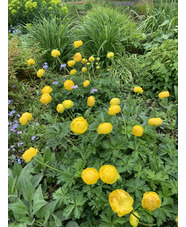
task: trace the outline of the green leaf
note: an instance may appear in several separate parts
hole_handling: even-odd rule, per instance
[[[61,221],[57,216],[53,214],[54,215],[52,215],[55,221],[56,226],[60,226],[61,227],[62,225]]]
[[[21,173],[22,169],[21,165],[17,163],[19,162],[15,161],[14,164],[14,168],[13,169],[16,176],[19,177],[20,173]]]
[[[42,179],[43,175],[43,173],[38,173],[40,174],[35,175],[31,178],[31,182],[34,187],[35,188],[36,188]]]
[[[42,191],[41,186],[40,184],[36,191],[33,198],[34,201],[40,200],[44,200],[43,194]]]
[[[79,227],[78,223],[74,221],[69,221],[66,225],[65,227]]]
[[[19,198],[18,201],[14,203],[9,204],[8,208],[14,212],[14,213],[21,214],[27,214],[28,212],[28,208]]]
[[[33,198],[35,190],[34,187],[31,182],[28,178],[22,178],[21,185],[21,192],[24,198],[27,202],[31,202]]]
[[[69,217],[72,212],[74,208],[74,205],[68,205],[64,210],[64,215],[65,217]]]
[[[38,201],[34,201],[33,208],[33,214],[35,214],[43,207],[48,203],[44,200],[36,200]]]
[[[16,187],[18,188],[16,189],[20,191],[21,189],[22,178],[30,179],[31,177],[30,170],[31,172],[32,163],[31,162],[27,164],[22,170],[17,181]]]

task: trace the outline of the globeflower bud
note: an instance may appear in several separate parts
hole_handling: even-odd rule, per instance
[[[79,134],[83,134],[88,128],[88,122],[82,117],[78,117],[74,119],[71,124],[71,130],[75,133]]]
[[[104,165],[100,168],[99,173],[100,178],[104,183],[111,184],[115,183],[120,176],[117,171],[115,167],[111,165]]]
[[[92,56],[90,58],[89,56],[89,61],[92,62],[96,59]]]
[[[165,92],[160,92],[159,94],[159,98],[162,99],[166,97],[169,97],[169,91],[163,91]]]
[[[162,124],[162,119],[160,118],[152,118],[148,120],[148,124],[152,126],[157,126],[161,124]]]
[[[99,179],[99,175],[98,171],[94,168],[87,168],[85,169],[84,169],[81,175],[81,176],[83,180],[86,184],[91,185],[97,183],[98,179]]]
[[[70,71],[70,75],[75,75],[77,71],[75,70],[77,69],[73,69]]]
[[[107,55],[107,59],[108,57],[109,59],[114,57],[114,53],[113,52],[109,52]]]
[[[62,113],[63,113],[65,109],[63,105],[64,104],[58,104],[56,108],[57,112]]]
[[[113,129],[113,127],[111,123],[103,123],[99,125],[97,131],[99,134],[109,134]]]
[[[85,58],[83,58],[82,61],[83,64],[87,63],[89,61]]]
[[[88,97],[87,101],[87,105],[92,107],[93,106],[95,105],[95,97],[93,96],[89,96],[91,97]]]
[[[147,192],[143,194],[142,205],[142,207],[150,211],[152,211],[161,206],[161,202],[158,194],[154,192],[149,191],[151,192]]]
[[[143,127],[139,125],[135,125],[132,130],[133,135],[135,135],[137,137],[141,137],[143,135],[144,131]]]
[[[62,104],[65,109],[69,109],[69,108],[73,107],[74,103],[73,105],[73,101],[69,100],[65,100],[65,102],[64,100]]]
[[[140,218],[140,217],[137,212],[134,212],[134,213],[137,217],[135,217],[133,214],[130,215],[130,218],[129,221],[132,227],[137,227],[138,226],[139,220],[138,218]],[[139,217],[137,218],[137,217]]]
[[[37,155],[37,152],[38,150],[32,147],[29,148],[29,149],[25,151],[25,152],[22,156],[23,159],[27,162],[29,162],[33,157],[33,156]]]
[[[125,215],[130,213],[133,209],[132,205],[134,201],[132,197],[126,192],[124,190],[118,189],[110,193],[109,198],[109,202],[111,207],[114,212],[118,214],[119,217],[121,217]]]
[[[65,89],[70,91],[71,89],[72,91],[72,86],[74,86],[74,82],[71,80],[66,80],[64,83],[64,85]]]
[[[87,69],[86,67],[83,67],[81,71],[84,73],[88,70]]]

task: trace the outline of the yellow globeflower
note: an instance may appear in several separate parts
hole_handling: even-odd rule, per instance
[[[51,51],[51,56],[57,58],[59,55],[60,57],[60,51],[55,49]]]
[[[85,58],[83,58],[82,61],[83,64],[85,64],[89,61]]]
[[[90,65],[90,62],[87,62],[87,65]]]
[[[45,93],[50,94],[51,93],[53,89],[49,86],[45,86],[42,90],[43,95]]]
[[[44,104],[47,104],[51,102],[52,98],[48,93],[43,93],[45,94],[42,94],[40,101],[41,102]]]
[[[77,48],[83,45],[83,42],[80,40],[74,42],[74,47]]]
[[[87,105],[92,107],[93,106],[95,105],[95,97],[93,96],[91,96],[87,98]]]
[[[88,70],[87,69],[86,67],[83,67],[81,71],[84,73]]]
[[[143,135],[144,131],[143,127],[140,125],[135,125],[132,130],[133,135],[135,135],[137,137],[141,137]]]
[[[94,168],[87,168],[85,169],[84,169],[81,175],[81,176],[83,180],[86,184],[91,185],[97,183],[98,179],[99,179],[99,175],[98,171]]]
[[[113,105],[119,105],[120,103],[120,99],[118,98],[113,98],[110,100],[110,104]]]
[[[89,56],[89,61],[92,62],[96,59],[92,56],[90,58]]]
[[[65,109],[69,109],[69,108],[73,107],[74,103],[73,105],[73,101],[69,100],[65,100],[65,102],[64,100],[62,104]]]
[[[132,205],[134,201],[133,199],[128,193],[121,189],[118,189],[110,193],[109,198],[109,202],[111,207],[114,212],[118,214],[119,217],[121,217],[125,215],[130,213],[133,209]]]
[[[79,134],[83,134],[88,128],[88,122],[82,117],[78,117],[74,119],[71,124],[71,130],[75,133]]]
[[[111,115],[115,115],[121,111],[121,107],[118,105],[111,105],[108,110],[108,114]]]
[[[33,156],[37,155],[37,151],[39,150],[32,147],[31,147],[27,150],[26,150],[22,156],[23,159],[27,162],[29,162],[33,157]]]
[[[30,65],[34,65],[35,63],[36,62],[32,59],[28,59],[30,60],[27,60],[27,63],[30,67]]]
[[[19,123],[20,121],[21,125],[25,125],[26,124],[31,120],[32,116],[33,115],[27,112],[25,112],[25,114],[24,112],[20,118],[19,119]]]
[[[75,54],[74,57],[75,62],[77,62],[81,61],[82,57],[80,53],[79,52]]]
[[[165,92],[160,92],[159,94],[159,98],[162,99],[166,97],[169,97],[169,91],[163,91]]]
[[[143,89],[140,87],[134,87],[134,92],[137,93],[143,93]]]
[[[160,118],[151,118],[148,120],[148,124],[152,126],[157,126],[161,124],[162,124],[162,119]]]
[[[140,218],[140,217],[137,212],[134,212],[134,213],[137,217],[135,217],[133,214],[130,215],[130,218],[129,221],[132,227],[137,227],[138,226],[139,220],[138,218]],[[137,217],[139,217],[137,218]]]
[[[149,191],[151,192],[147,192],[143,194],[142,205],[142,207],[150,211],[152,211],[161,206],[161,202],[158,194],[155,192]]]
[[[115,167],[111,165],[104,165],[100,168],[99,173],[100,178],[104,183],[111,184],[115,183],[120,176],[117,171]]]
[[[71,60],[67,62],[67,63],[69,67],[73,67],[75,64],[75,60]]]
[[[86,87],[90,84],[90,81],[89,80],[85,80],[83,83],[83,86]]]
[[[65,109],[63,105],[64,104],[58,104],[56,108],[57,112],[62,113],[63,113]]]
[[[44,74],[44,70],[43,69],[39,69],[37,72],[37,77],[41,78]]]
[[[100,66],[96,66],[96,69],[100,69]]]
[[[72,91],[72,86],[74,86],[74,82],[71,80],[66,80],[64,83],[64,85],[65,89],[70,91],[71,89]]]
[[[70,71],[70,75],[75,75],[77,71],[75,70],[77,69],[73,69]]]
[[[113,52],[109,52],[107,55],[107,59],[108,57],[109,59],[114,57],[114,53]]]
[[[113,129],[113,127],[111,123],[103,123],[99,125],[97,131],[99,134],[109,134]]]

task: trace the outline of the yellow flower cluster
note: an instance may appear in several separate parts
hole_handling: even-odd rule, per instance
[[[113,98],[110,100],[110,104],[113,105],[119,105],[120,103],[120,99],[118,98]]]
[[[31,147],[27,150],[26,150],[22,156],[23,159],[27,162],[29,162],[33,157],[34,156],[38,155],[37,154],[37,152],[38,150],[32,147]]]
[[[71,123],[71,127],[70,125],[72,132],[79,134],[83,134],[88,128],[88,122],[82,117],[79,117],[75,118]]]
[[[160,92],[158,96],[159,96],[160,100],[161,99],[168,97],[169,97],[169,91],[163,91],[165,92]]]
[[[93,96],[91,96],[87,98],[87,105],[91,107],[95,105],[95,97]]]
[[[27,63],[30,67],[30,65],[34,65],[35,63],[36,62],[32,59],[28,59],[30,60],[27,60]]]
[[[100,124],[98,127],[97,132],[100,134],[109,134],[113,129],[113,127],[111,123],[108,123],[107,122]]]
[[[86,87],[90,84],[90,81],[89,80],[85,80],[83,83],[83,86]]]
[[[46,86],[42,89],[42,93],[45,94],[45,93],[50,94],[51,93],[53,89],[49,86]]]
[[[69,91],[72,90],[72,86],[74,86],[74,82],[71,80],[66,80],[64,83],[64,85],[65,89]]]
[[[28,123],[32,118],[32,114],[28,113],[30,112],[25,112],[25,114],[24,112],[20,118],[19,119],[19,123],[20,121],[21,125],[24,125]]]
[[[150,211],[152,211],[161,206],[161,201],[158,194],[155,192],[150,192],[152,191],[144,193],[142,201],[142,207]]]
[[[52,98],[48,93],[44,93],[44,95],[43,93],[40,99],[40,102],[44,104],[47,104],[51,102]]]
[[[74,42],[74,47],[77,48],[83,45],[83,42],[80,40]]]
[[[87,168],[85,169],[84,169],[81,175],[81,176],[83,180],[86,184],[91,185],[97,183],[98,179],[99,179],[99,175],[98,171],[94,168]]]
[[[71,60],[67,62],[67,63],[69,67],[73,67],[75,64],[75,60]]]
[[[77,62],[81,61],[82,57],[82,56],[79,52],[75,54],[74,57],[75,62]]]
[[[140,87],[134,87],[134,92],[137,93],[143,93],[143,89]]]
[[[100,178],[104,183],[111,184],[115,183],[120,176],[117,171],[115,167],[111,165],[104,165],[100,168],[99,173]]]
[[[118,105],[111,105],[108,110],[108,114],[111,115],[115,115],[121,111],[121,107]]]
[[[39,69],[37,72],[37,77],[41,78],[44,74],[45,71],[43,69]]]
[[[133,135],[135,135],[137,137],[141,137],[143,135],[144,131],[143,127],[139,125],[135,125],[132,130]]]
[[[55,58],[56,58],[61,55],[59,50],[55,49],[51,51],[51,56]]]
[[[109,202],[111,207],[114,212],[118,214],[119,217],[121,217],[125,215],[130,213],[133,209],[133,207],[132,206],[134,201],[132,197],[125,191],[121,189],[118,189],[110,193],[109,198]]]

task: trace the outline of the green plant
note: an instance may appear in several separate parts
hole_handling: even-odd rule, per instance
[[[142,35],[141,32],[136,25],[136,23],[132,21],[128,15],[121,13],[116,9],[112,9],[107,7],[106,8],[100,7],[95,7],[93,10],[89,11],[83,20],[82,23],[77,26],[77,33],[78,37],[84,42],[83,49],[84,56],[88,57],[94,54],[102,58],[106,57],[107,53],[111,51],[115,53],[122,54],[125,50],[130,51],[134,48],[138,48],[140,39],[142,39]]]

